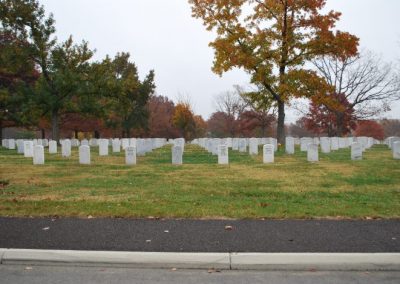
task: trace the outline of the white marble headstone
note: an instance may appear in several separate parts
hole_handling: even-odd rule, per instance
[[[52,154],[56,154],[57,152],[57,142],[53,140],[52,140],[48,142],[49,146],[49,153]]]
[[[238,144],[239,142],[238,146],[239,144],[239,152],[247,152],[247,143],[245,138],[240,138]]]
[[[393,142],[392,144],[393,158],[396,159],[400,159],[400,141],[395,141],[397,142]]]
[[[339,141],[338,137],[331,137],[331,150],[334,151],[339,149]]]
[[[256,138],[250,138],[249,141],[249,154],[252,155],[258,155],[258,139]]]
[[[108,145],[109,143],[107,139],[100,139],[98,140],[99,152],[99,156],[108,156],[109,149],[109,145]]]
[[[286,137],[285,142],[285,150],[287,154],[294,154],[295,150],[295,142],[293,137]]]
[[[71,141],[68,139],[67,139],[62,142],[61,147],[62,157],[70,157],[71,155]]]
[[[79,146],[79,162],[80,164],[84,164],[89,165],[91,163],[90,152],[90,146],[86,145],[83,145]]]
[[[331,142],[329,137],[321,137],[320,140],[321,152],[324,153],[330,153],[331,149]]]
[[[228,146],[224,144],[218,146],[218,164],[229,164],[229,159]]]
[[[33,141],[24,141],[24,157],[33,157]]]
[[[125,161],[127,165],[136,165],[136,147],[130,146],[129,146],[125,148]]]
[[[33,156],[33,164],[36,165],[40,165],[44,164],[45,159],[44,156],[44,147],[41,145],[36,145],[35,147],[34,145]]]
[[[176,146],[176,145],[172,147],[172,164],[177,165],[181,165],[183,163],[182,158],[183,154],[183,150],[181,146]]]
[[[8,149],[10,149],[14,150],[16,146],[15,144],[15,140],[13,139],[9,139],[8,142]]]
[[[19,154],[23,154],[24,152],[24,141],[22,139],[18,139],[16,145],[17,143],[17,153]]]
[[[114,153],[119,153],[121,150],[121,141],[118,139],[113,139],[112,142],[112,149]]]
[[[318,153],[318,145],[316,144],[308,144],[307,153],[307,160],[310,162],[317,162],[319,160]]]
[[[363,148],[362,144],[358,142],[353,142],[351,145],[351,160],[362,160],[362,156]]]
[[[274,161],[274,145],[272,144],[267,144],[263,146],[263,163],[273,163]]]

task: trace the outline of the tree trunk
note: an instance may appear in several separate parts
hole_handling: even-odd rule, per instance
[[[58,110],[53,110],[51,114],[51,118],[52,134],[52,139],[56,141],[60,140],[59,139],[59,126],[58,121],[59,117]]]
[[[336,115],[337,130],[336,133],[338,137],[342,137],[343,135],[344,129],[344,114],[341,112],[337,112]]]
[[[130,129],[128,128],[126,128],[126,132],[127,138],[130,138]]]
[[[78,139],[78,130],[74,130],[74,138],[77,139]]]
[[[3,124],[1,119],[0,122],[0,142],[3,138],[2,134],[3,128]]]
[[[284,123],[285,119],[285,107],[284,102],[280,101],[278,101],[278,118],[277,133],[277,137],[278,143],[282,144],[282,146],[285,142],[285,127]]]
[[[42,128],[41,131],[41,138],[44,139],[46,138],[45,133],[45,129]]]

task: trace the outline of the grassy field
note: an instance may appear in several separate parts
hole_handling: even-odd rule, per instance
[[[0,149],[0,216],[8,216],[150,217],[181,218],[400,218],[400,161],[392,159],[391,152],[386,146],[378,145],[366,151],[362,161],[350,161],[350,149],[344,149],[328,154],[320,154],[320,163],[310,163],[306,161],[306,153],[298,150],[295,155],[287,155],[280,151],[276,155],[274,164],[263,165],[261,153],[254,157],[234,151],[230,151],[230,166],[217,165],[217,157],[209,154],[197,146],[192,145],[185,147],[184,166],[171,166],[171,150],[169,146],[154,151],[143,157],[138,157],[138,165],[125,167],[123,153],[113,154],[107,157],[99,157],[97,148],[92,149],[92,166],[78,165],[78,154],[75,147],[71,158],[62,158],[60,154],[52,155],[46,153],[46,164],[42,166],[32,166],[32,159],[17,154],[15,150]]]

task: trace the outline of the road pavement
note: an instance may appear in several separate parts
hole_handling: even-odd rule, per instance
[[[200,284],[201,283],[219,284],[230,283],[253,283],[306,284],[336,283],[390,284],[398,284],[400,279],[400,272],[371,272],[365,271],[355,272],[325,271],[238,271],[195,270],[165,269],[139,269],[84,267],[40,266],[0,265],[0,284],[23,284],[28,283],[33,284],[60,283],[94,283],[98,284],[109,283],[161,283],[165,284],[186,283]]]
[[[135,251],[174,252],[400,252],[400,220],[244,220],[219,220],[123,219],[99,218],[88,219],[68,218],[0,218],[0,248],[54,249],[67,250]]]

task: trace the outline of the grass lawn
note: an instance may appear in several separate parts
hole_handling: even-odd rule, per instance
[[[98,157],[98,148],[92,148],[92,165],[79,165],[77,149],[73,147],[72,158],[62,158],[60,154],[46,154],[46,164],[41,166],[32,166],[32,158],[25,158],[14,150],[0,149],[0,216],[41,216],[118,217],[214,218],[400,218],[400,161],[392,159],[391,151],[385,145],[377,145],[365,152],[363,161],[350,161],[350,149],[344,149],[328,154],[320,154],[320,163],[310,163],[306,161],[306,153],[296,149],[296,155],[287,155],[280,151],[276,155],[274,164],[262,164],[261,146],[259,155],[254,157],[234,151],[230,151],[230,166],[217,165],[217,158],[194,145],[186,145],[183,166],[171,166],[171,150],[169,145],[154,151],[143,157],[138,157],[138,164],[134,166],[125,166],[123,153],[113,154],[107,157]]]

